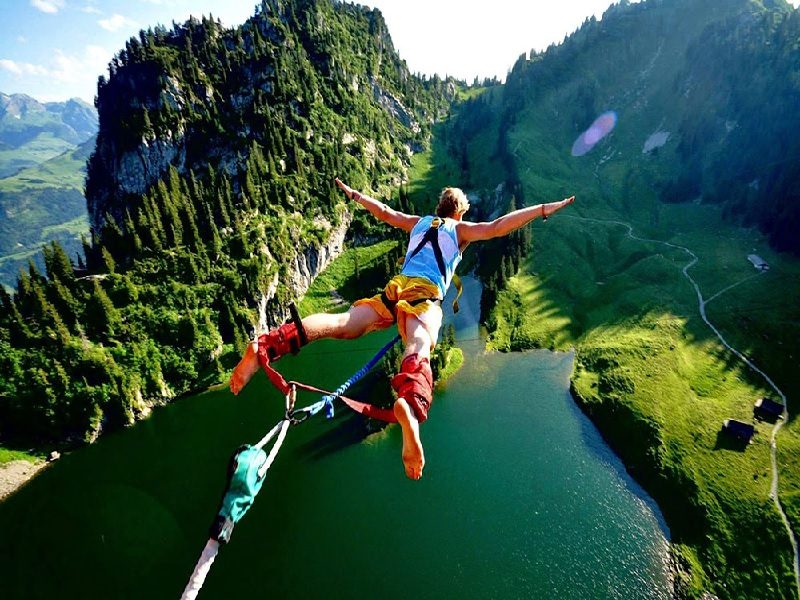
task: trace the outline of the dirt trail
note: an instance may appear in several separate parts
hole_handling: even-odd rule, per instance
[[[692,259],[683,267],[682,272],[692,285],[698,298],[698,307],[701,318],[714,333],[723,345],[751,369],[763,377],[769,385],[780,397],[784,406],[783,418],[778,420],[771,431],[771,465],[772,477],[770,497],[773,501],[780,515],[786,529],[794,554],[794,571],[797,589],[800,593],[800,555],[797,539],[779,499],[778,488],[777,435],[783,424],[788,421],[787,398],[783,392],[767,374],[751,362],[746,356],[730,345],[720,332],[708,319],[706,313],[706,305],[734,287],[749,280],[763,272],[749,276],[719,291],[705,300],[698,284],[687,271],[699,261],[699,257],[686,247],[660,240],[638,237],[633,232],[633,227],[629,224],[621,221],[596,219],[563,214],[561,218],[567,218],[609,225],[618,225],[626,228],[628,237],[637,241],[661,244],[687,253]]]

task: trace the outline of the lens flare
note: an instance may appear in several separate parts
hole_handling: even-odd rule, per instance
[[[588,153],[596,144],[613,130],[617,121],[617,114],[613,111],[607,111],[598,117],[586,131],[585,131],[577,138],[572,147],[572,156],[582,156]]]

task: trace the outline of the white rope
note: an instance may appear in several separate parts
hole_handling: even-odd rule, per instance
[[[278,437],[270,451],[265,462],[258,471],[259,478],[263,478],[273,462],[286,436],[288,429],[292,422],[288,420],[284,420],[279,424],[280,428],[280,432]]]
[[[181,597],[181,600],[195,600],[215,559],[219,549],[219,542],[213,539],[209,539],[201,555],[190,579]]]
[[[210,537],[197,563],[190,579],[182,595],[180,600],[196,600],[198,594],[204,583],[219,550],[219,542]],[[278,436],[269,453],[263,465],[259,468],[258,475],[261,480],[274,461],[279,450],[285,439],[288,429],[292,422],[289,418],[285,418],[275,425],[254,447],[261,449],[277,434]],[[292,386],[290,393],[286,395],[286,404],[287,416],[294,407],[296,398],[296,387]]]
[[[260,449],[265,445],[276,435],[281,428],[284,422],[287,422],[282,420],[282,421],[276,424],[259,442],[253,446]]]

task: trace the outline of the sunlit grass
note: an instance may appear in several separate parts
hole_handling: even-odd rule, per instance
[[[345,251],[317,277],[300,302],[298,307],[302,315],[324,312],[340,312],[346,310],[354,300],[373,295],[378,287],[385,284],[378,275],[383,257],[397,245],[397,241],[384,241],[370,246],[349,248]],[[359,276],[356,279],[356,260],[358,264]]]
[[[0,446],[0,466],[4,465],[13,461],[22,460],[32,463],[40,462],[42,458],[39,454],[26,452],[21,450],[14,450],[6,448]]]
[[[681,270],[691,259],[688,253],[653,242],[631,239],[623,226],[556,217],[534,231],[534,252],[522,271],[508,283],[491,318],[497,323],[489,344],[502,349],[577,346],[577,365],[573,385],[577,396],[627,462],[644,470],[638,473],[656,496],[676,533],[701,559],[713,581],[734,581],[738,590],[756,581],[776,591],[790,583],[789,540],[769,495],[771,478],[769,450],[772,424],[755,421],[757,435],[746,449],[733,448],[719,433],[724,418],[753,422],[753,403],[759,396],[776,396],[764,380],[729,352],[700,318],[696,294]],[[770,252],[758,234],[722,223],[713,207],[683,206],[662,209],[663,231],[652,227],[634,234],[688,246],[700,259],[690,272],[707,298],[738,282],[743,282],[709,303],[709,316],[730,342],[776,377],[786,380],[790,352],[795,351],[800,319],[790,297],[797,297],[800,270],[796,260]],[[800,451],[800,437],[793,422],[779,436],[782,499],[797,527]],[[755,250],[773,265],[769,273],[757,276],[746,255]],[[691,539],[698,515],[702,513],[707,539]],[[641,440],[636,423],[652,428],[654,439]],[[771,307],[769,311],[752,311],[744,322],[741,314],[761,302]],[[669,474],[668,485],[655,479],[652,471]],[[767,569],[759,562],[779,548]],[[785,389],[794,398],[796,384],[791,383]]]

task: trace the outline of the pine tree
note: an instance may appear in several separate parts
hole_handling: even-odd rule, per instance
[[[52,279],[59,279],[69,286],[74,280],[74,272],[72,264],[61,245],[58,242],[54,241],[43,247],[43,253],[48,276]]]
[[[101,249],[101,253],[106,272],[111,273],[115,273],[116,269],[116,264],[114,259],[112,255],[104,245]]]
[[[118,312],[97,279],[94,279],[92,292],[87,300],[83,320],[87,328],[87,332],[91,335],[107,339],[113,336],[120,321],[120,317]]]

